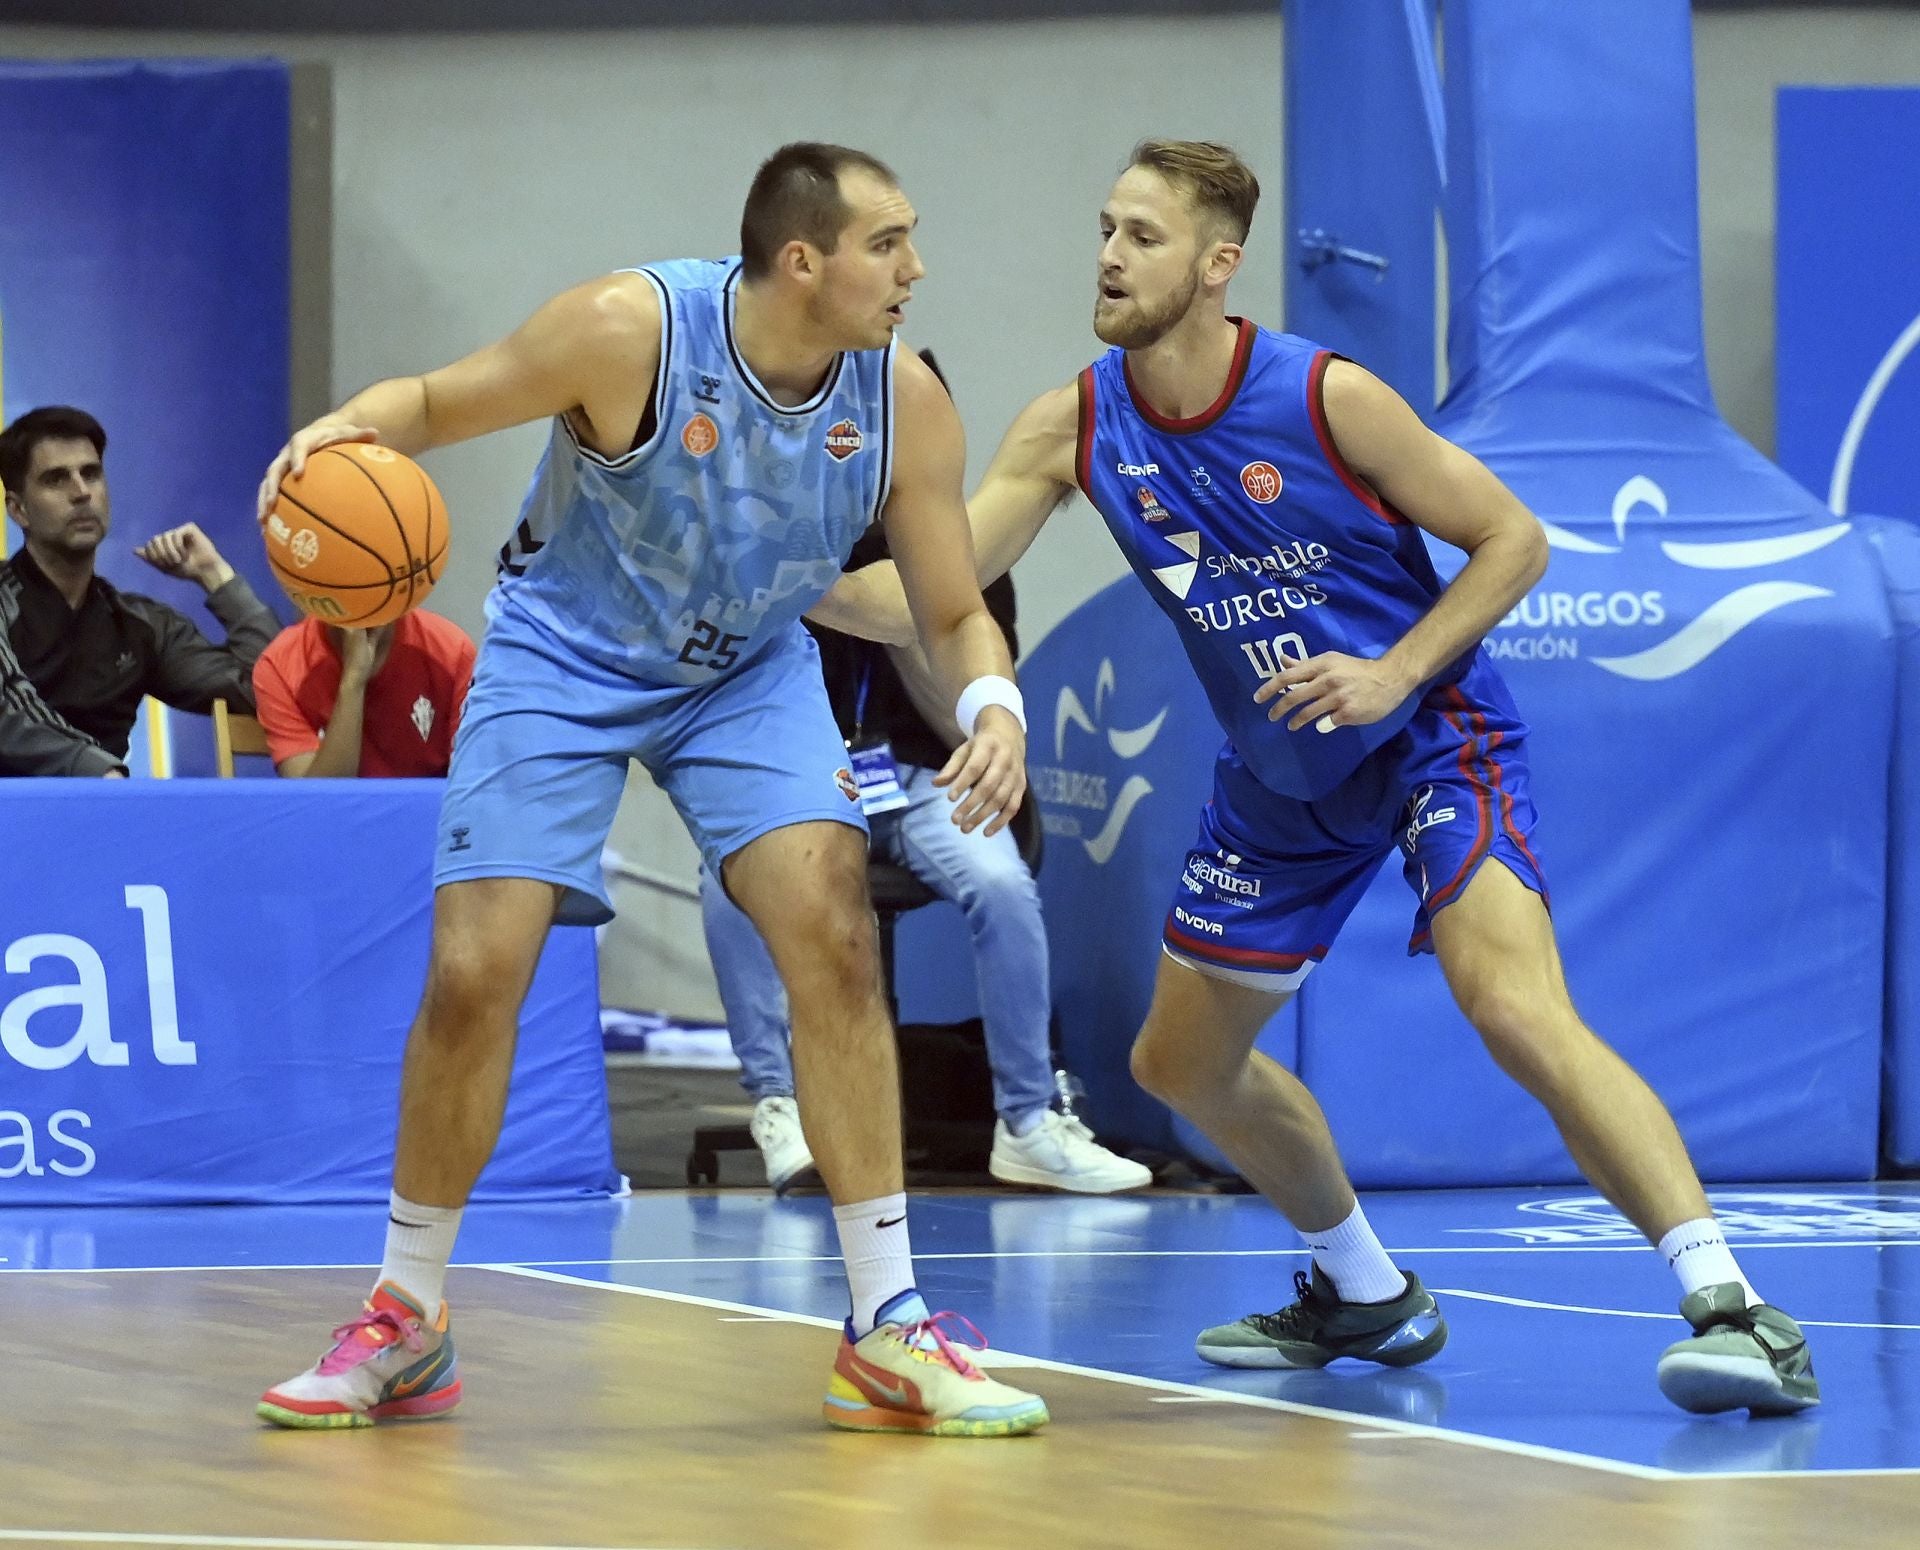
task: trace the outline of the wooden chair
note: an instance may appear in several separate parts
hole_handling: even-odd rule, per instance
[[[220,778],[233,778],[235,774],[234,755],[268,756],[270,751],[266,736],[260,722],[254,716],[230,711],[224,699],[216,699],[213,705],[213,718],[217,773]]]

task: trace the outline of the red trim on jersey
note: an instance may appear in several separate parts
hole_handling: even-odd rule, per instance
[[[1243,318],[1229,318],[1240,330],[1225,386],[1215,401],[1198,415],[1190,418],[1175,418],[1161,414],[1146,401],[1133,378],[1129,361],[1123,355],[1123,374],[1135,409],[1152,426],[1161,431],[1177,434],[1191,434],[1208,428],[1227,412],[1244,379],[1257,330],[1255,325]]]
[[[1328,950],[1323,944],[1300,954],[1273,953],[1250,949],[1229,947],[1223,944],[1195,937],[1177,927],[1170,916],[1163,932],[1165,937],[1184,952],[1194,956],[1230,965],[1283,972],[1296,971],[1311,961],[1317,962],[1323,960]]]
[[[1333,439],[1326,417],[1323,399],[1323,380],[1328,364],[1336,357],[1334,352],[1323,350],[1317,353],[1310,369],[1308,396],[1309,413],[1323,456],[1352,494],[1369,510],[1382,520],[1394,525],[1409,525],[1409,519],[1383,500],[1371,486],[1351,469]]]
[[[1087,366],[1077,378],[1079,411],[1075,460],[1075,476],[1082,492],[1090,502],[1094,499],[1091,487],[1091,461],[1095,430],[1095,396],[1096,384],[1093,366]]]

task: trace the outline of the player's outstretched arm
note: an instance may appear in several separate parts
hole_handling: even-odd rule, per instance
[[[963,493],[964,436],[951,400],[924,362],[903,353],[896,360],[896,422],[893,484],[883,513],[888,540],[922,648],[942,688],[955,702],[964,742],[936,778],[955,804],[954,821],[968,831],[986,822],[988,834],[998,832],[1016,814],[1025,793],[1025,726],[1006,641],[981,596]]]
[[[628,273],[600,277],[555,296],[511,334],[435,372],[379,381],[296,433],[269,466],[258,495],[262,520],[283,477],[302,470],[306,458],[321,447],[347,441],[377,441],[409,455],[560,413],[569,413],[582,440],[611,456],[625,451],[644,411],[658,364],[662,323],[655,291],[642,276]]]
[[[1521,501],[1474,456],[1429,430],[1404,400],[1381,380],[1349,361],[1333,360],[1323,378],[1323,402],[1329,431],[1341,457],[1386,503],[1428,532],[1465,551],[1470,560],[1429,611],[1383,657],[1371,661],[1328,652],[1286,669],[1261,687],[1255,700],[1274,703],[1270,718],[1287,717],[1291,730],[1317,723],[1321,731],[1378,721],[1493,628],[1543,574],[1549,554],[1543,528]]]
[[[1047,519],[1073,489],[1079,399],[1074,385],[1052,391],[1031,402],[1010,426],[981,483],[967,503],[977,579],[982,586],[1003,576],[1029,548]],[[908,645],[914,640],[913,622],[895,564],[885,561],[847,573],[808,615],[828,628],[893,645]]]

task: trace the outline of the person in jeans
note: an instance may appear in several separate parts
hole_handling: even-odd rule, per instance
[[[905,867],[963,912],[971,935],[997,1116],[989,1167],[994,1178],[1013,1184],[1103,1195],[1150,1184],[1151,1171],[1102,1147],[1080,1121],[1051,1107],[1055,1089],[1050,1047],[1048,950],[1038,891],[1011,830],[965,832],[951,822],[951,802],[933,779],[962,739],[916,649],[890,649],[810,625],[819,644],[829,699],[865,785],[868,751],[883,746],[890,752],[896,790],[866,799],[873,853]],[[785,995],[768,951],[749,920],[705,869],[701,877],[703,923],[732,1042],[742,1066],[742,1084],[756,1101],[751,1128],[774,1188],[782,1191],[813,1165],[796,1104]],[[1013,585],[1004,577],[985,590],[986,601],[1015,653]],[[884,537],[877,526],[856,545],[849,568],[885,558]]]

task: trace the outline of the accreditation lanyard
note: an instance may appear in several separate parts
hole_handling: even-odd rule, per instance
[[[856,699],[854,736],[847,744],[862,813],[869,818],[908,806],[909,798],[902,785],[898,766],[887,738],[864,736],[865,713],[872,684],[873,671],[870,657],[864,664]]]

